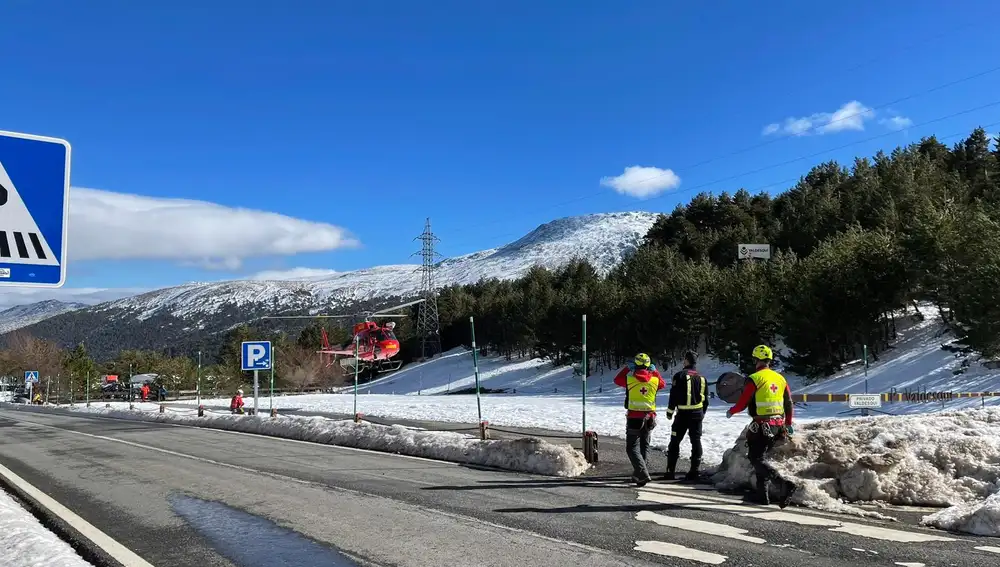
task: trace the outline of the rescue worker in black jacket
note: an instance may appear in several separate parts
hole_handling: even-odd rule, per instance
[[[666,415],[667,419],[671,419],[676,411],[676,417],[673,421],[667,455],[668,461],[665,479],[673,481],[680,450],[680,444],[685,434],[688,434],[691,445],[691,466],[685,477],[686,481],[696,481],[699,477],[699,471],[702,455],[702,445],[701,441],[703,420],[708,408],[707,379],[696,370],[697,356],[693,351],[687,351],[684,356],[684,368],[673,376]]]

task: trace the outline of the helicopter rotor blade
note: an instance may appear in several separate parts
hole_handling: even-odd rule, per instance
[[[260,319],[303,319],[326,318],[343,318],[354,317],[357,315],[301,315],[297,316],[264,316]]]
[[[371,316],[376,316],[385,317],[390,315],[383,315],[386,313],[421,303],[426,300],[422,298],[417,300],[409,302],[389,308],[383,309],[379,311],[371,313]],[[397,315],[400,316],[406,316],[404,315]]]

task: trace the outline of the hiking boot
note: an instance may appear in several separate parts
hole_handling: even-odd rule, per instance
[[[632,482],[636,484],[639,487],[645,486],[651,479],[648,475],[642,477],[634,473],[631,477]]]
[[[758,502],[764,505],[770,505],[770,495],[771,481],[767,480],[762,483],[758,483],[756,494],[756,498]]]
[[[665,472],[663,476],[663,480],[670,481],[676,480],[675,479],[675,472],[673,471],[669,470]]]
[[[795,484],[790,481],[785,480],[784,483],[784,489],[782,498],[779,504],[779,508],[783,509],[787,507],[798,488]]]

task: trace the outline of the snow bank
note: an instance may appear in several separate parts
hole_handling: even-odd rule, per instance
[[[924,517],[921,523],[947,530],[964,532],[977,535],[1000,537],[1000,492],[992,495],[984,501],[958,505]]]
[[[93,567],[90,563],[84,560],[65,542],[46,528],[29,512],[5,492],[0,489],[0,547],[3,551],[3,565],[7,567]]]
[[[99,408],[76,408],[75,410],[109,417],[196,426],[250,433],[455,462],[488,466],[537,474],[569,477],[578,476],[590,468],[583,454],[569,445],[556,445],[533,437],[482,441],[476,437],[454,432],[420,431],[398,425],[388,426],[350,420],[336,420],[323,417],[292,417],[284,416],[255,418],[251,416],[208,414],[203,417],[173,412],[157,413]]]
[[[847,506],[845,502],[886,502],[892,504],[952,507],[924,519],[930,523],[982,530],[993,521],[992,535],[1000,535],[996,525],[1000,503],[994,493],[1000,492],[1000,408],[946,412],[923,416],[896,416],[821,420],[798,425],[794,438],[776,447],[772,462],[778,471],[802,486],[792,502],[811,507],[862,513],[859,509]],[[744,431],[732,449],[727,450],[713,480],[718,488],[741,488],[755,485],[752,468],[746,456]]]

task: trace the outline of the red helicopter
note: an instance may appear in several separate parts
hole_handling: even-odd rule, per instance
[[[398,370],[402,365],[402,360],[394,359],[400,352],[400,343],[394,332],[395,322],[391,321],[380,325],[371,318],[407,317],[407,314],[389,314],[393,311],[421,303],[424,299],[414,301],[378,311],[360,314],[299,316],[273,316],[268,318],[352,318],[364,315],[364,321],[353,325],[352,339],[347,343],[336,348],[330,346],[327,331],[322,329],[322,348],[317,351],[330,367],[340,356],[340,365],[346,372],[373,375]]]

